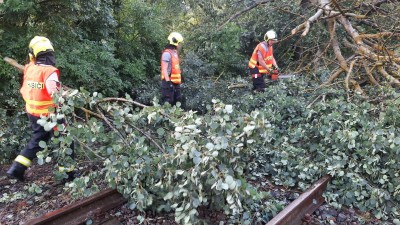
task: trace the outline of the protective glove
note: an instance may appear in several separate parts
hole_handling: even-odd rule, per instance
[[[277,67],[273,66],[271,69],[270,73],[271,75],[271,80],[277,80],[279,75],[279,71]]]

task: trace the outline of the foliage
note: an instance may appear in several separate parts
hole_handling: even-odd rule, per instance
[[[3,195],[0,199],[0,203],[8,203],[16,201],[22,199],[24,199],[28,196],[24,193],[20,192],[16,192],[11,194],[3,193]]]
[[[26,143],[27,141],[29,128],[30,124],[29,125],[28,119],[25,113],[17,113],[13,117],[7,116],[5,110],[0,110],[1,115],[0,124],[0,143],[1,147],[0,160],[0,164],[6,164],[16,157],[20,150],[24,147],[21,143]]]
[[[69,114],[76,108],[84,106],[94,110],[97,116],[85,121],[78,121],[69,126],[67,138],[62,139],[54,138],[55,143],[73,139],[79,143],[81,155],[83,150],[90,160],[103,160],[105,179],[131,200],[131,208],[143,210],[149,207],[159,210],[174,211],[177,220],[184,224],[197,223],[197,212],[203,205],[230,214],[232,221],[250,222],[251,215],[258,214],[265,221],[269,219],[282,207],[266,193],[259,192],[247,182],[250,177],[270,176],[275,184],[306,189],[313,181],[326,174],[331,174],[334,178],[326,195],[328,201],[335,206],[345,205],[373,212],[376,217],[387,220],[398,216],[398,182],[396,160],[400,143],[398,122],[389,118],[398,118],[399,112],[394,110],[400,104],[398,94],[387,90],[376,90],[376,95],[383,99],[379,106],[364,102],[356,96],[353,103],[346,102],[343,93],[330,89],[320,90],[323,96],[311,95],[304,90],[306,80],[295,80],[286,82],[279,81],[278,85],[270,85],[266,92],[257,95],[237,93],[241,98],[226,98],[233,104],[225,104],[218,100],[213,100],[213,104],[206,106],[205,114],[201,115],[175,107],[154,105],[143,109],[136,108],[128,95],[123,102],[106,100],[98,92],[91,95],[85,91],[71,93],[66,100],[60,96],[59,101],[65,103],[59,112]],[[90,178],[86,177],[78,180],[70,188],[81,193],[91,193],[90,182],[99,174]],[[53,149],[60,155],[68,155],[67,144],[59,149]],[[269,203],[270,207],[257,207],[261,199]]]
[[[279,65],[288,71],[305,67],[317,53],[326,49],[324,43],[329,39],[322,21],[315,23],[309,35],[301,39],[284,39],[293,27],[305,19],[298,14],[312,15],[315,11],[288,1],[273,1],[254,8],[251,13],[243,12],[240,16],[225,24],[235,13],[254,4],[254,1],[219,0],[215,1],[145,1],[135,0],[113,1],[59,1],[9,0],[0,5],[0,23],[0,55],[14,57],[23,63],[26,59],[27,44],[34,35],[44,35],[50,38],[55,47],[63,84],[80,90],[55,100],[63,105],[55,115],[42,119],[40,123],[50,129],[58,118],[65,116],[69,123],[66,134],[53,138],[51,143],[40,143],[45,150],[38,154],[39,163],[48,163],[55,159],[61,163],[73,164],[70,145],[75,141],[78,147],[78,160],[82,158],[104,162],[104,170],[78,179],[67,187],[79,196],[86,196],[98,190],[93,179],[104,179],[130,197],[131,207],[143,210],[148,207],[175,211],[177,220],[183,223],[197,223],[196,210],[205,205],[224,210],[234,222],[250,222],[253,215],[261,219],[270,218],[282,207],[280,203],[248,184],[248,179],[269,176],[276,184],[305,189],[320,176],[328,173],[335,177],[325,198],[333,205],[353,207],[373,212],[377,218],[388,219],[399,217],[399,193],[398,162],[400,141],[399,96],[391,88],[366,88],[372,99],[341,91],[342,86],[319,88],[307,79],[271,82],[265,93],[250,94],[250,78],[245,70],[250,53],[268,29],[274,28],[282,39],[275,49]],[[0,116],[1,163],[9,163],[29,137],[29,125],[23,112],[23,104],[18,92],[21,77],[7,65],[0,64]],[[186,40],[180,53],[185,81],[183,91],[187,99],[182,108],[158,105],[159,87],[159,57],[167,35],[172,30],[181,32]],[[131,97],[126,94],[125,101],[104,100],[100,91],[106,96],[123,96],[126,91],[138,101],[152,106],[141,110],[133,105]],[[312,75],[319,81],[325,81],[332,69],[328,66],[317,68],[304,76]],[[370,17],[380,27],[393,31],[394,17]],[[370,32],[370,28],[360,23],[358,29]],[[243,88],[227,88],[235,84],[245,84]],[[269,202],[268,207],[261,206],[259,199]],[[91,114],[82,111],[81,106],[92,110]],[[346,57],[351,52],[342,51]]]
[[[117,44],[118,48],[116,52],[118,58],[124,62],[120,68],[120,73],[124,80],[136,86],[135,84],[145,82],[147,79],[159,74],[160,59],[162,48],[167,42],[167,38],[169,30],[165,25],[162,18],[165,10],[161,7],[152,5],[142,1],[134,0],[123,1],[122,8],[118,10],[117,17],[119,24],[116,31],[118,38]]]
[[[328,200],[333,204],[343,205],[356,207],[364,211],[372,210],[377,218],[399,217],[398,200],[398,182],[397,165],[400,131],[396,119],[388,121],[386,114],[387,109],[393,114],[392,107],[398,107],[399,101],[399,95],[384,89],[379,92],[392,100],[376,105],[364,102],[361,98],[359,103],[346,103],[339,92],[323,90],[324,98],[311,107],[304,107],[304,101],[299,101],[288,96],[282,99],[277,99],[267,109],[274,109],[265,115],[272,115],[270,119],[279,129],[275,130],[276,139],[272,141],[273,145],[264,152],[259,152],[256,156],[258,163],[254,164],[253,168],[260,168],[261,174],[271,174],[276,184],[306,188],[310,181],[327,173],[332,175],[334,179],[330,188],[331,192],[327,194]],[[397,109],[396,117],[400,116]],[[269,165],[262,167],[258,165]]]
[[[84,99],[101,113],[107,113],[108,126],[94,117],[85,123],[79,123],[69,127],[68,136],[53,138],[53,144],[65,141],[69,137],[73,137],[83,147],[104,160],[106,174],[106,178],[111,185],[118,187],[121,193],[130,198],[137,209],[143,210],[150,206],[157,207],[158,210],[175,210],[176,220],[186,224],[196,221],[197,209],[201,206],[210,205],[234,215],[243,211],[242,202],[256,193],[244,178],[244,172],[246,155],[250,154],[251,147],[260,137],[266,142],[270,136],[271,126],[263,118],[262,114],[256,111],[251,114],[243,113],[239,122],[231,119],[235,117],[233,106],[214,101],[214,106],[209,108],[213,113],[205,117],[199,117],[192,111],[184,112],[179,108],[162,107],[158,106],[146,108],[140,111],[136,110],[129,104],[119,105],[115,103],[100,104],[101,95],[96,95],[91,96],[80,93],[77,101]],[[79,105],[71,99],[60,109],[63,113],[72,111],[70,107]],[[46,148],[39,156],[39,160],[46,157],[47,146],[42,146]],[[51,115],[49,121],[43,125],[50,128],[53,122]],[[64,155],[62,145],[59,149],[55,149],[58,155]],[[230,136],[225,136],[223,132],[228,132]],[[158,131],[152,133],[150,129]],[[84,178],[85,182],[91,179]]]
[[[88,197],[99,191],[99,187],[97,183],[94,181],[98,181],[100,177],[101,178],[104,179],[104,177],[100,170],[100,172],[95,171],[85,176],[82,176],[74,179],[74,181],[67,184],[66,190],[70,192],[73,199],[82,197]]]

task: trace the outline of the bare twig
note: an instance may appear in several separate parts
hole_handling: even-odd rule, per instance
[[[80,141],[80,139],[78,137],[74,136],[73,135],[73,139],[79,142],[79,144],[86,148],[86,149],[90,151],[99,158],[103,160],[105,160],[105,158],[96,153],[96,151],[91,148],[84,143],[85,142]]]
[[[163,149],[151,136],[142,130],[137,127],[133,124],[131,123],[127,123],[131,126],[136,130],[138,131],[148,138],[161,152],[165,154],[166,152],[167,151]]]
[[[240,88],[247,87],[249,86],[246,84],[231,84],[233,85],[230,85],[229,84],[228,89],[236,88]]]
[[[105,116],[97,106],[96,108],[98,113],[101,117],[106,123],[114,132],[118,134],[121,139],[126,146],[129,146],[129,144],[128,144],[123,136],[120,131],[115,128]]]
[[[323,97],[323,95],[320,95],[316,98],[308,105],[307,106],[306,108],[310,108],[319,98]]]
[[[345,85],[347,97],[347,101],[350,102],[350,97],[349,95],[350,91],[349,82],[352,71],[354,66],[358,59],[357,58],[353,60],[350,63],[349,70],[348,68],[347,74],[345,80]]]
[[[320,0],[319,4],[320,6],[320,7],[314,15],[312,16],[306,21],[299,25],[290,32],[293,34],[295,34],[301,31],[303,31],[301,35],[303,37],[307,35],[309,31],[311,23],[315,22],[316,20],[322,16],[325,11],[327,12],[330,11],[330,1],[328,0]]]
[[[107,102],[116,101],[128,102],[140,107],[144,108],[148,107],[148,106],[135,101],[123,98],[105,98],[98,100],[97,103]]]
[[[219,79],[224,73],[224,71],[222,71],[219,76],[218,76],[214,82],[214,83],[218,83],[217,82]]]
[[[374,71],[375,66],[369,70],[367,64],[365,60],[363,60],[363,66],[366,73],[369,78],[370,82],[375,85],[380,86],[380,85],[376,80],[372,74],[373,69]]]

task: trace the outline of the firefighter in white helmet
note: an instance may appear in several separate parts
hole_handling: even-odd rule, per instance
[[[253,52],[248,65],[252,76],[253,84],[253,91],[264,91],[266,86],[265,81],[265,75],[268,79],[275,80],[277,79],[279,75],[278,66],[274,57],[273,52],[273,45],[277,40],[277,35],[274,30],[270,30],[265,33],[264,37],[264,41],[260,42],[256,47]]]
[[[12,165],[7,172],[8,177],[12,179],[24,180],[24,174],[26,169],[30,167],[34,158],[36,158],[36,153],[43,149],[38,145],[41,140],[47,142],[53,134],[53,130],[46,130],[36,122],[43,116],[49,116],[49,108],[57,106],[53,102],[52,95],[59,91],[60,83],[60,72],[55,66],[56,62],[53,45],[48,38],[41,36],[36,36],[30,41],[29,48],[29,53],[30,63],[25,65],[23,83],[20,92],[25,102],[25,106],[28,117],[31,123],[32,133],[31,139],[25,147],[15,159]],[[71,179],[75,173],[72,167],[60,166],[60,169],[66,169],[67,174]],[[64,125],[64,120],[60,120],[59,123]],[[57,129],[56,125],[53,129]]]
[[[184,98],[181,92],[181,85],[184,79],[183,78],[179,60],[178,51],[180,47],[183,42],[183,38],[181,34],[177,32],[172,32],[168,37],[169,44],[166,45],[162,53],[161,58],[161,75],[162,85],[161,95],[162,93],[161,101],[164,103],[168,102],[172,105],[174,105],[178,102],[184,103]]]

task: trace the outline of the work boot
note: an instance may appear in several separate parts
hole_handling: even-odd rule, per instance
[[[79,171],[74,170],[66,173],[68,177],[68,180],[72,181],[73,180],[76,178],[77,178],[81,175],[77,172]]]
[[[60,182],[61,184],[65,184],[65,183],[73,181],[74,179],[80,177],[80,175],[78,171],[74,170],[73,171],[67,172],[66,173],[68,177],[67,178],[63,178]]]
[[[24,173],[27,168],[27,167],[18,162],[16,162],[14,161],[12,165],[7,172],[7,176],[11,179],[16,179],[20,181],[24,181]]]

